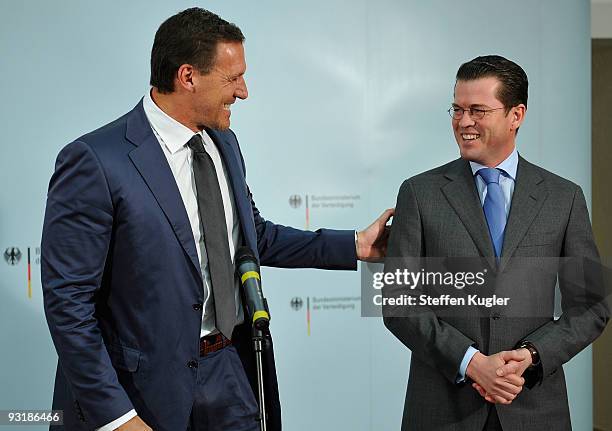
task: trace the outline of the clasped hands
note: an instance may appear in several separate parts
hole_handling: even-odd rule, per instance
[[[526,369],[531,365],[532,361],[530,352],[523,348],[518,350],[504,351],[488,356],[478,352],[474,355],[469,364],[466,372],[467,376],[473,381],[472,386],[485,400],[491,403],[496,403],[508,405],[517,397],[522,390],[525,380],[522,376]]]

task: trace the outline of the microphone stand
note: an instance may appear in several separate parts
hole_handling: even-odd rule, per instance
[[[261,431],[267,431],[266,421],[267,415],[265,405],[264,383],[263,376],[263,355],[262,355],[264,343],[264,335],[262,330],[253,325],[252,330],[252,340],[256,358],[258,391],[259,407],[259,419]]]
[[[268,305],[261,289],[259,270],[259,262],[252,250],[247,247],[240,247],[237,251],[234,259],[238,277],[241,282],[247,314],[251,323],[251,335],[256,362],[258,391],[260,431],[267,431],[267,415],[265,402],[263,360],[263,350],[266,344],[264,336],[267,332],[269,325],[270,318]]]

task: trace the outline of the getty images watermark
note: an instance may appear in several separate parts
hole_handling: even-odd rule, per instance
[[[562,258],[530,257],[506,259],[484,258],[387,258],[384,264],[365,264],[361,266],[362,316],[385,316],[408,317],[424,313],[435,313],[436,317],[453,318],[502,316],[507,317],[538,318],[560,314],[561,296],[584,298],[593,305],[610,297],[609,269],[598,263],[582,258]]]
[[[417,272],[406,269],[397,269],[393,272],[374,272],[372,288],[380,290],[385,286],[403,287],[413,291],[418,287],[437,286],[443,286],[460,290],[474,286],[485,286],[487,269],[477,272],[451,272],[427,271],[423,268]],[[509,297],[499,297],[494,294],[490,296],[480,296],[476,294],[471,294],[464,297],[447,294],[432,295],[423,293],[416,296],[412,294],[401,294],[397,296],[385,297],[380,293],[373,296],[374,305],[406,306],[422,305],[445,306],[463,306],[467,305],[482,306],[489,308],[496,305],[503,306],[508,305]]]

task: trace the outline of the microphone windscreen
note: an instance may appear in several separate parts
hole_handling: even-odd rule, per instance
[[[259,265],[258,261],[253,252],[249,247],[243,246],[238,249],[235,256],[235,264],[237,267],[247,262],[253,263]]]

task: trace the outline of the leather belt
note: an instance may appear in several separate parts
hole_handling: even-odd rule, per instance
[[[200,339],[200,357],[217,351],[227,346],[232,344],[231,340],[226,337],[221,333],[214,334],[205,336]]]

